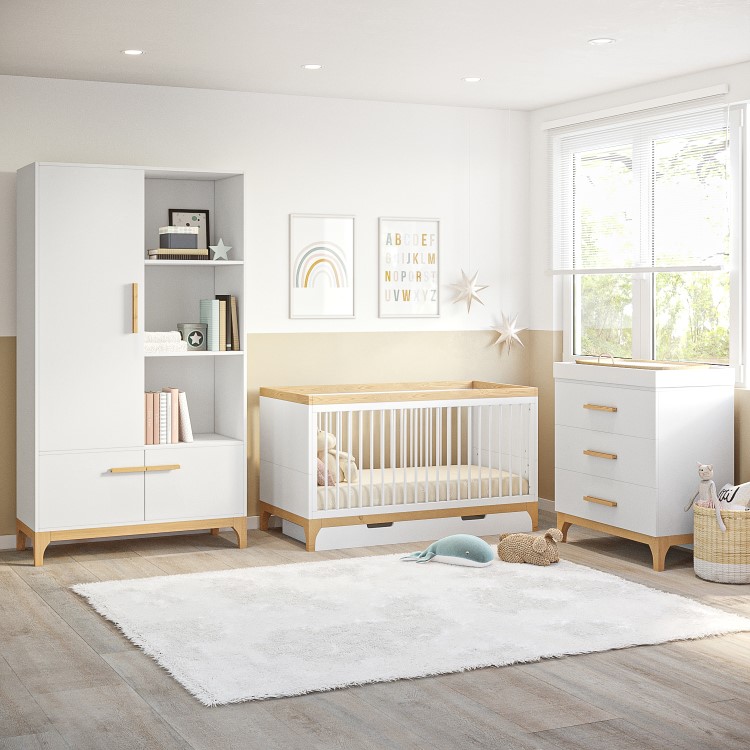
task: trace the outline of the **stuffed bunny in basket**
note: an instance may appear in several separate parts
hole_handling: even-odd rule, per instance
[[[700,481],[698,490],[693,497],[685,510],[688,511],[695,501],[696,506],[708,508],[714,508],[718,526],[722,532],[726,532],[726,527],[721,515],[722,500],[717,496],[715,483],[713,480],[713,464],[702,464],[698,461],[698,472]]]
[[[556,543],[562,541],[563,535],[558,528],[550,528],[542,536],[522,533],[502,534],[499,539],[498,550],[498,555],[501,560],[507,562],[515,562],[546,566],[559,561],[559,554]]]

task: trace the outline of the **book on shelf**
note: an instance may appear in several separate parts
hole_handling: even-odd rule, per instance
[[[179,389],[175,387],[166,387],[161,390],[169,395],[168,405],[169,403],[168,415],[170,423],[170,440],[167,442],[175,443],[179,442]]]
[[[225,351],[229,351],[233,350],[231,306],[231,295],[225,294],[219,294],[215,297],[220,301],[220,305],[224,311],[222,318],[224,322],[225,334],[225,346],[220,350]]]
[[[185,248],[181,249],[171,248],[156,248],[148,250],[148,256],[149,260],[209,260],[209,250],[206,248],[190,249]]]
[[[233,351],[240,351],[239,334],[238,309],[237,300],[236,296],[231,295],[231,321],[232,343],[232,347]]]
[[[220,301],[217,299],[200,299],[200,322],[207,325],[207,351],[220,351],[219,347],[220,323]]]
[[[152,444],[159,445],[160,421],[159,411],[160,412],[159,396],[157,392],[150,392],[152,404],[153,418],[153,423]]]
[[[176,387],[166,387],[159,391],[145,392],[144,418],[146,427],[145,445],[174,444],[180,442],[194,442],[186,395]]]
[[[144,393],[145,399],[145,445],[153,445],[153,420],[154,416],[153,407],[153,401],[152,394],[148,392]]]
[[[226,301],[219,299],[219,351],[227,351],[227,324],[226,309],[227,311]]]
[[[179,439],[183,442],[192,442],[194,441],[190,417],[188,407],[186,395],[184,391],[179,391],[178,397],[179,419]]]
[[[167,444],[167,393],[161,392],[157,394],[159,398],[159,444]]]

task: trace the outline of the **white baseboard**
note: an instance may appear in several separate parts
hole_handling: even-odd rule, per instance
[[[117,540],[154,537],[156,534],[136,534],[124,536],[105,537],[94,539],[80,540],[85,541]],[[4,550],[15,549],[16,539],[15,535],[4,535],[0,537],[0,550]],[[257,530],[259,527],[259,516],[256,515],[247,517],[247,526],[248,530]],[[162,535],[183,535],[199,533],[195,531],[180,531],[176,532],[161,532]],[[75,540],[60,541],[52,542],[51,545],[62,544],[70,544],[75,542]],[[280,520],[276,519],[272,519],[271,526],[280,526]]]

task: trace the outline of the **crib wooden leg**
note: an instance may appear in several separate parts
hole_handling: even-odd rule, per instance
[[[306,551],[315,551],[315,546],[317,535],[322,526],[322,522],[319,520],[308,520],[305,527]]]
[[[527,503],[526,507],[531,519],[532,525],[532,530],[538,530],[538,503]]]

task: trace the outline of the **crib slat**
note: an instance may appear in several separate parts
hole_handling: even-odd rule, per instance
[[[448,470],[446,476],[446,501],[450,501],[450,478],[451,470],[450,468],[453,463],[452,454],[452,415],[453,407],[448,406],[446,410],[446,435],[447,457],[447,466]]]
[[[347,413],[347,451],[348,455],[347,462],[347,474],[346,478],[347,484],[347,508],[351,508],[351,475],[352,467],[351,469],[352,439],[352,412],[350,409]]]
[[[370,489],[370,506],[374,506],[373,489],[374,479],[373,475],[374,469],[374,428],[373,417],[374,413],[372,409],[368,411],[369,431],[369,446],[370,450],[369,465]]]
[[[358,443],[357,460],[359,464],[358,469],[358,490],[359,506],[360,508],[365,506],[362,489],[363,456],[363,447],[362,410],[358,410],[357,415],[357,427]]]

